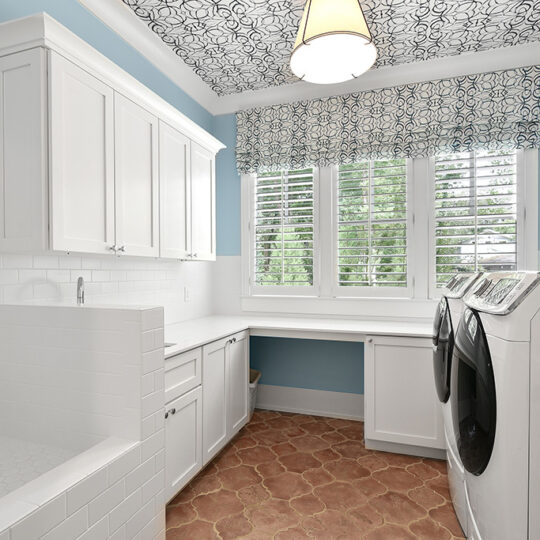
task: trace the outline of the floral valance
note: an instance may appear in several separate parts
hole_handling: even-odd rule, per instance
[[[540,148],[540,65],[524,68],[493,72],[367,91],[340,96],[251,109],[237,113],[237,160],[239,171],[243,173],[312,166],[326,166],[338,163],[351,163],[365,159],[404,157],[424,157],[443,152],[453,152],[483,149]]]

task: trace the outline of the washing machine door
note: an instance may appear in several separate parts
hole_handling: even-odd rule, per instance
[[[493,450],[496,426],[496,397],[494,373],[488,343],[479,314],[468,308],[464,312],[456,335],[452,365],[451,384],[451,407],[458,450],[462,463],[466,470],[475,475],[482,475],[488,464]]]
[[[454,334],[449,306],[447,298],[443,296],[440,301],[437,308],[434,320],[433,331],[433,363],[435,383],[438,397],[441,402],[446,403],[450,395],[450,382],[451,364],[454,345]]]

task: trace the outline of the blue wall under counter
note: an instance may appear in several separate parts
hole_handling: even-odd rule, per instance
[[[364,390],[364,344],[357,342],[343,342],[320,340],[264,337],[250,337],[251,368],[262,371],[261,384],[348,393],[363,394]]]
[[[75,0],[0,0],[0,22],[11,20],[42,12],[46,12],[55,19],[133,76],[187,116],[205,129],[211,132],[213,128],[213,116],[181,89],[171,80],[125,41],[116,33]]]

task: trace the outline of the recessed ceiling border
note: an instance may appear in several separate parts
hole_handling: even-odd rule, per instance
[[[120,36],[198,103],[213,115],[225,115],[252,108],[339,95],[400,85],[522,67],[540,64],[540,42],[531,43],[432,59],[424,61],[372,69],[356,79],[344,83],[329,85],[318,85],[302,82],[221,96],[215,92],[142,21],[120,0],[77,0],[86,8]]]

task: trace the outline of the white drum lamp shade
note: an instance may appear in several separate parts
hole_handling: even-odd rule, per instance
[[[359,0],[307,0],[290,63],[294,74],[304,81],[320,84],[329,84],[343,82],[357,77],[368,70],[375,62],[377,54]]]

